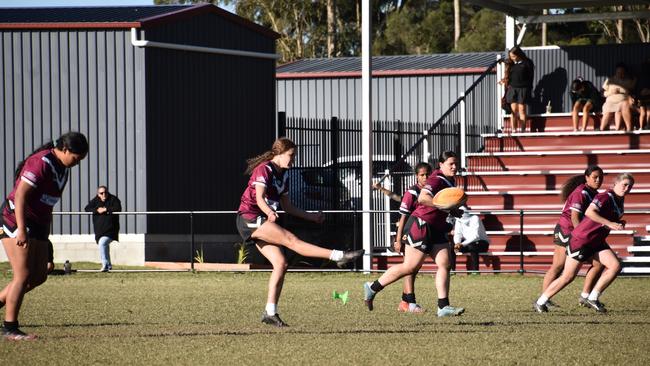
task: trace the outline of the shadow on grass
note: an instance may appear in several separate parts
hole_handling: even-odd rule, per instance
[[[133,334],[121,334],[119,338],[151,338],[174,337],[224,336],[252,336],[274,334],[281,333],[291,335],[323,335],[372,334],[430,334],[434,333],[447,334],[462,334],[489,333],[484,330],[397,330],[375,329],[346,330],[336,331],[321,331],[299,330],[293,330],[289,328],[268,328],[264,329],[245,331],[210,331],[166,332]],[[114,334],[86,334],[82,335],[60,335],[48,336],[49,339],[64,339],[87,338],[114,338]]]

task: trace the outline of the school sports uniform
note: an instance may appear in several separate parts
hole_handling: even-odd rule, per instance
[[[567,249],[567,255],[572,258],[578,261],[584,261],[590,258],[594,254],[610,248],[605,241],[610,232],[610,228],[593,221],[589,217],[585,217],[573,231]],[[591,203],[597,208],[599,215],[608,220],[614,222],[618,222],[624,214],[624,200],[616,196],[612,190],[597,194]]]
[[[566,201],[560,218],[555,227],[554,234],[554,243],[559,246],[565,247],[568,245],[571,233],[574,229],[572,220],[571,219],[571,212],[576,210],[580,215],[580,221],[584,217],[584,213],[598,192],[594,189],[585,184],[581,184],[575,188],[573,192],[569,196]]]
[[[407,189],[404,193],[400,205],[399,211],[402,216],[407,216],[411,215],[413,211],[417,208],[418,204],[418,199],[421,189],[421,188],[417,183]]]
[[[403,242],[408,245],[425,253],[430,253],[433,249],[434,245],[445,244],[449,243],[447,235],[450,231],[452,227],[447,221],[448,213],[433,207],[418,204],[405,224],[404,233],[402,237]],[[455,182],[454,178],[447,178],[440,170],[436,170],[427,180],[421,191],[425,191],[433,196],[442,189],[450,187],[455,187]]]
[[[27,159],[15,183],[12,191],[3,203],[1,217],[2,221],[3,237],[15,238],[17,226],[14,210],[15,193],[21,180],[34,188],[27,199],[24,211],[28,237],[44,241],[48,240],[53,208],[60,199],[68,179],[69,169],[58,162],[52,150],[48,149],[34,154]]]
[[[237,228],[242,238],[245,242],[250,242],[252,233],[266,221],[267,217],[257,204],[256,197],[256,186],[259,185],[266,187],[264,200],[273,211],[277,211],[280,205],[280,197],[289,193],[289,186],[287,170],[281,171],[275,167],[273,163],[267,161],[257,166],[252,172],[247,186],[242,195],[237,217]]]

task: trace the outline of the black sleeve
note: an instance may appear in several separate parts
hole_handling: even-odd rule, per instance
[[[119,199],[115,196],[110,196],[110,201],[107,207],[106,207],[109,213],[116,212],[121,212],[122,210],[121,203]]]
[[[95,197],[85,206],[84,210],[87,212],[95,212],[98,206],[97,203],[97,197]]]

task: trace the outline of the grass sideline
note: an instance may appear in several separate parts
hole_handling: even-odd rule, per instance
[[[367,311],[362,302],[362,283],[378,276],[349,273],[289,273],[284,286],[284,294],[278,310],[291,328],[279,329],[260,324],[260,316],[265,302],[268,273],[199,273],[78,273],[68,276],[51,276],[46,284],[27,295],[21,314],[21,322],[25,330],[39,335],[39,341],[17,343],[0,341],[0,358],[3,364],[121,364],[138,365],[161,364],[181,365],[198,364],[297,365],[488,364],[606,364],[645,365],[650,363],[650,278],[619,278],[602,298],[611,312],[605,316],[576,305],[582,279],[578,280],[554,299],[563,307],[546,314],[533,313],[531,304],[538,294],[542,279],[536,276],[504,275],[472,276],[457,275],[452,277],[452,304],[466,307],[467,311],[462,317],[438,319],[432,311],[420,315],[396,313],[402,285],[391,285],[376,298],[374,312]],[[435,295],[433,275],[420,275],[416,284],[419,302],[428,310],[434,307]],[[351,300],[347,305],[331,299],[331,290],[350,290]],[[0,265],[0,286],[4,286],[10,279],[6,264]]]

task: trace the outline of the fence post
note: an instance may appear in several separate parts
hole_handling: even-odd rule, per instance
[[[338,183],[340,180],[340,173],[338,164],[339,152],[339,129],[338,118],[333,116],[330,121],[331,125],[330,127],[331,154],[332,166],[334,181],[333,188],[332,201],[332,209],[340,209],[344,207],[338,207],[337,202],[340,202],[340,191]]]
[[[195,250],[194,229],[194,218],[193,211],[190,211],[190,225],[191,245],[191,260],[190,258],[191,264],[191,268],[192,272],[195,268],[194,267],[194,256]]]
[[[353,249],[354,251],[358,250],[357,237],[358,236],[357,231],[357,212],[355,208],[353,211]],[[355,261],[354,264],[354,270],[356,271],[358,270],[357,261]]]
[[[286,112],[278,112],[278,120],[277,129],[278,127],[277,134],[277,138],[286,136]]]
[[[388,195],[384,195],[384,207],[385,213],[384,211],[385,237],[385,242],[388,246],[392,246],[391,239],[391,226],[390,207],[391,199]],[[392,187],[391,185],[392,177],[389,175],[391,170],[387,169],[383,172],[387,177],[383,183],[385,188],[392,191]]]
[[[429,163],[429,159],[430,155],[429,150],[429,145],[428,140],[427,138],[429,134],[428,130],[424,130],[422,134],[426,137],[425,138],[423,141],[423,159],[422,161]]]
[[[465,114],[466,110],[465,93],[461,91],[459,98],[461,99],[460,104],[460,135],[461,165],[461,169],[465,169],[467,165],[466,162],[466,141],[467,137],[466,124],[466,118]]]
[[[497,115],[497,124],[496,129],[505,132],[503,124],[504,124],[504,112],[501,105],[501,99],[504,94],[504,86],[497,82],[503,79],[504,75],[504,67],[502,63],[498,62],[496,66],[496,75],[497,81],[496,86],[496,103],[495,103],[497,110],[496,117]],[[502,56],[500,54],[496,56],[497,60],[501,60]]]
[[[524,269],[524,261],[523,246],[524,224],[524,211],[520,209],[520,229],[519,242],[520,260],[520,264],[519,273],[522,274],[525,272]]]

